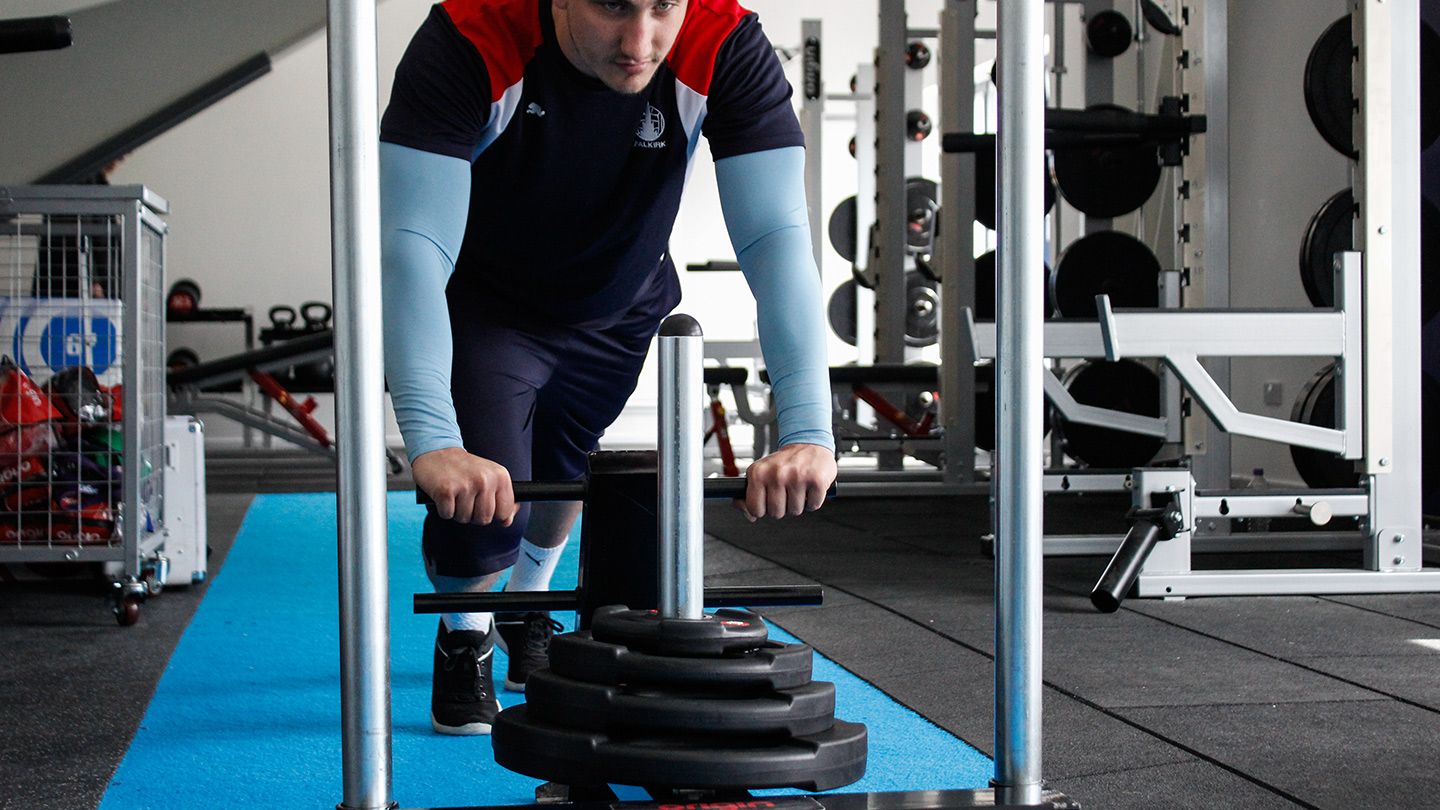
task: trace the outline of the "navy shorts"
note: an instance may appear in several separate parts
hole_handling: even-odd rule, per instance
[[[660,321],[678,302],[678,281],[667,261],[630,309],[612,325],[593,328],[538,322],[490,307],[480,308],[463,302],[477,297],[452,285],[448,292],[454,345],[451,389],[465,450],[505,466],[514,481],[579,479],[585,474],[587,455],[596,448],[600,437],[618,416],[633,391]],[[511,526],[462,524],[440,518],[431,506],[423,525],[423,549],[428,569],[441,576],[472,578],[503,570],[514,564],[529,515],[529,504],[523,504]]]

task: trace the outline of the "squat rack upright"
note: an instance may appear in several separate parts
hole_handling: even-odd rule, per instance
[[[336,312],[337,418],[340,446],[338,498],[343,810],[392,809],[392,767],[381,325],[376,28],[375,4],[358,0],[328,0],[333,269]],[[999,0],[999,67],[1001,82],[998,149],[998,204],[1006,248],[999,253],[998,435],[1004,437],[997,497],[996,757],[991,803],[1040,805],[1043,797],[1041,778],[1041,441],[1039,414],[1043,400],[1042,288],[1036,270],[1044,261],[1043,175],[1043,0]],[[897,65],[904,31],[882,38],[881,65]],[[897,5],[903,13],[903,0],[879,0],[882,27]]]

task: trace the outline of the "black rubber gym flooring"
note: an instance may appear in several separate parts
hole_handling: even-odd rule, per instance
[[[1434,753],[1440,742],[1440,650],[1411,641],[1440,638],[1440,595],[1197,599],[1167,603],[1129,599],[1117,615],[1096,614],[1086,596],[1105,560],[1098,558],[1052,558],[1046,562],[1045,635],[1045,772],[1050,784],[1091,808],[1435,807],[1440,788]],[[872,499],[846,496],[805,519],[752,526],[724,503],[707,506],[707,570],[712,584],[822,583],[828,595],[824,607],[767,610],[770,618],[842,665],[986,753],[993,752],[993,563],[981,554],[978,539],[989,524],[983,498]],[[92,583],[0,583],[0,808],[95,808],[139,723],[171,651],[204,593],[204,586],[170,593],[148,603],[138,627],[117,629]],[[1047,503],[1048,531],[1111,531],[1124,510],[1121,502],[1071,496]],[[251,497],[213,494],[210,501],[211,568],[218,571]],[[156,774],[158,792],[184,773]]]

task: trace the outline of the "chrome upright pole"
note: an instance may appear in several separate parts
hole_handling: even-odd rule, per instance
[[[997,144],[998,186],[998,327],[997,414],[998,469],[996,481],[997,521],[995,784],[1003,801],[1015,804],[1038,804],[1041,796],[1042,521],[1043,439],[1040,430],[1044,370],[1042,269],[1044,260],[1043,149],[1044,95],[1043,0],[1000,0],[997,29],[999,111]]]
[[[372,0],[328,0],[328,15],[333,291],[335,307],[336,393],[338,448],[339,607],[343,780],[344,810],[383,810],[392,806],[390,685],[383,390],[380,273],[376,8]]]
[[[659,426],[658,449],[659,473],[659,550],[660,614],[666,618],[700,619],[703,614],[703,535],[702,444],[703,336],[699,324],[689,315],[672,315],[663,322],[659,334]]]

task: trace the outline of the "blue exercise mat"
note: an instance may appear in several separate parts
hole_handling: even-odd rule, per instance
[[[258,495],[249,511],[232,549],[176,649],[137,732],[101,803],[102,810],[209,807],[333,808],[341,799],[335,495]],[[429,591],[418,550],[423,511],[408,492],[389,495],[394,798],[404,807],[459,807],[531,803],[538,781],[502,769],[493,762],[489,737],[447,737],[433,733],[428,718],[433,640],[437,617],[411,614],[411,594]],[[818,654],[814,677],[837,683],[838,716],[869,725],[868,775],[845,792],[984,787],[991,773],[990,759]],[[578,542],[569,543],[552,587],[574,588],[578,563]],[[504,706],[520,702],[524,696],[501,691]],[[506,660],[497,649],[497,681]],[[775,638],[794,639],[772,628]]]

